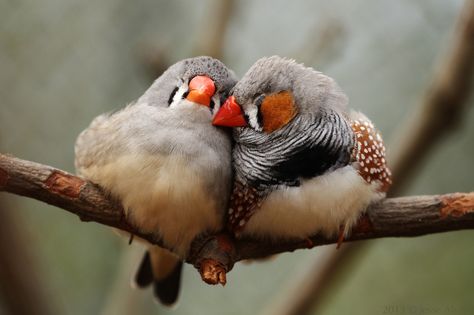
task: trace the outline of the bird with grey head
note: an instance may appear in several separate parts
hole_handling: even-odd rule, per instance
[[[231,94],[212,121],[214,125],[233,127],[235,146],[233,150],[234,185],[228,212],[228,228],[238,237],[273,239],[307,239],[311,236],[320,233],[330,237],[338,236],[341,241],[368,205],[384,197],[391,183],[390,172],[386,165],[385,150],[381,137],[368,118],[362,114],[347,109],[348,99],[333,79],[315,70],[279,56],[272,56],[259,59],[232,89]]]
[[[150,244],[134,280],[137,286],[146,287],[153,284],[155,296],[165,305],[173,305],[178,297],[182,265],[192,241],[202,233],[213,233],[222,229],[232,182],[231,167],[231,138],[227,131],[212,126],[211,122],[236,80],[232,71],[219,61],[210,57],[196,57],[178,62],[165,71],[137,101],[114,113],[99,115],[78,137],[75,147],[75,163],[78,174],[97,184],[122,204],[128,221],[141,232],[158,236],[169,250]]]

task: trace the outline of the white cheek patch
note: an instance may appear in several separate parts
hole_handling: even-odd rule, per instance
[[[249,121],[248,121],[250,126],[257,131],[262,131],[262,127],[259,124],[257,116],[258,116],[258,107],[253,104],[249,105],[245,111],[246,115],[247,114]]]

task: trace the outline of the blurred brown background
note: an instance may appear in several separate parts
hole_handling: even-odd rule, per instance
[[[240,76],[260,57],[276,54],[294,58],[335,78],[349,96],[351,107],[363,111],[377,124],[392,151],[396,150],[393,137],[421,100],[435,73],[436,64],[450,49],[456,20],[462,9],[463,1],[313,1],[227,1],[110,1],[0,0],[0,152],[47,164],[73,172],[73,146],[76,137],[97,114],[119,108],[138,97],[165,66],[183,58],[203,53],[217,55]],[[171,311],[153,303],[150,292],[130,290],[129,281],[143,249],[130,247],[107,228],[93,223],[80,223],[77,217],[39,202],[2,193],[0,199],[0,314],[10,314],[12,309],[25,310],[25,299],[36,295],[37,314],[259,314],[289,287],[293,273],[302,274],[319,257],[335,250],[333,246],[281,255],[273,261],[248,265],[237,264],[228,276],[226,288],[206,286],[191,266],[186,266],[179,307]],[[387,239],[372,241],[340,270],[316,308],[310,312],[317,314],[470,314],[474,308],[474,231],[463,231],[406,239]],[[474,100],[471,96],[458,127],[430,152],[429,156],[416,170],[415,180],[404,188],[405,194],[432,194],[474,190]],[[28,288],[11,285],[12,275],[22,275]],[[283,294],[298,294],[297,288]]]

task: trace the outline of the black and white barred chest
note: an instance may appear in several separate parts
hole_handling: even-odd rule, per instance
[[[291,124],[281,130],[271,134],[261,133],[248,128],[241,129],[236,138],[237,142],[233,152],[233,159],[236,175],[242,182],[258,189],[264,189],[269,186],[278,185],[298,186],[301,179],[313,178],[333,169],[339,168],[349,163],[354,140],[354,136],[349,124],[339,115],[335,113],[327,113],[314,117],[300,116]]]
[[[248,128],[239,130],[236,136],[236,145],[233,152],[233,164],[235,171],[235,178],[233,190],[231,196],[228,221],[230,229],[235,232],[240,230],[260,206],[268,194],[279,187],[294,187],[299,186],[302,180],[314,178],[327,172],[344,166],[350,163],[352,150],[355,138],[350,126],[344,118],[334,112],[316,117],[297,117],[293,123],[276,133],[268,134],[257,132]]]

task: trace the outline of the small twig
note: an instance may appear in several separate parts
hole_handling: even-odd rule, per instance
[[[79,177],[48,166],[0,154],[0,191],[5,191],[40,200],[59,207],[77,215],[84,221],[93,221],[123,230],[147,240],[151,243],[163,246],[155,235],[144,234],[127,222],[123,209],[118,203],[113,201],[97,186]],[[414,236],[456,230],[474,228],[474,193],[456,193],[444,195],[408,197],[387,199],[371,207],[355,227],[346,242],[365,239],[398,236]],[[245,259],[266,257],[273,254],[307,248],[308,240],[299,240],[276,242],[264,242],[252,240],[234,240],[227,236],[220,234],[194,242],[186,261],[198,268],[204,281],[213,284],[225,284],[225,273],[231,270],[235,262]],[[310,238],[314,246],[326,244],[337,243],[337,236],[328,238],[317,235]]]
[[[124,211],[120,203],[107,196],[100,187],[79,177],[57,169],[52,167],[29,161],[19,159],[8,155],[0,154],[0,191],[4,191],[36,199],[61,208],[77,215],[83,221],[93,221],[120,229],[145,239],[154,244],[163,245],[159,237],[153,235],[142,233],[135,228],[126,220]]]

